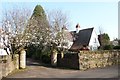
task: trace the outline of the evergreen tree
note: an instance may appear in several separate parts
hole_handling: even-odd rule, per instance
[[[109,45],[110,41],[110,39],[107,33],[103,33],[105,34],[101,34],[101,44],[104,45]]]
[[[34,45],[35,46],[35,50],[33,51],[36,51],[34,55],[35,55],[39,58],[43,55],[49,52],[44,52],[47,51],[50,41],[51,38],[50,33],[50,27],[47,19],[46,16],[44,9],[41,7],[43,6],[37,5],[34,10],[32,15],[28,23],[28,25],[25,31],[26,39],[29,43],[28,45],[31,45],[32,43],[32,47]]]
[[[34,10],[33,13],[32,17],[35,16],[33,17],[40,18],[45,18],[46,19],[45,11],[44,10],[41,5],[37,5]]]
[[[38,42],[36,43],[43,41],[45,41],[41,43],[48,42],[49,38],[50,40],[50,34],[49,36],[50,32],[50,27],[47,19],[46,16],[44,9],[41,7],[43,6],[37,5],[34,10],[32,15],[30,19],[26,30],[27,32],[28,33],[29,33],[30,38],[33,37],[35,38],[32,38],[33,43],[34,42]]]
[[[101,47],[99,48],[107,50],[109,49],[112,49],[112,47],[110,43],[110,39],[108,34],[107,33],[103,33],[103,34],[98,35],[98,37]]]

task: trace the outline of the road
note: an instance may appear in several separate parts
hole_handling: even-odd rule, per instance
[[[27,65],[28,65],[26,69],[18,71],[16,71],[6,77],[7,78],[117,78],[118,76],[118,66],[110,66],[103,68],[99,68],[91,69],[84,71],[77,70],[67,69],[61,69],[49,67],[42,66],[41,64],[30,59],[27,60]]]

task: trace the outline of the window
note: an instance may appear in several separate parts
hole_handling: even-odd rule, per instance
[[[94,43],[97,43],[96,37],[94,40]]]

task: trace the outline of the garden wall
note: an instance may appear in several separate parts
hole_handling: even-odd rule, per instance
[[[20,55],[16,54],[12,57],[12,55],[0,56],[0,80],[3,78],[1,77],[5,77],[14,70],[17,69],[19,69],[19,56]]]
[[[77,69],[84,70],[91,68],[103,67],[113,65],[118,64],[118,57],[120,57],[120,51],[81,51],[78,53],[73,53],[69,52],[65,54],[64,55],[63,59],[59,53],[57,59],[57,66],[71,68]]]
[[[64,54],[64,55],[63,59],[61,54],[58,54],[57,61],[57,66],[61,67],[65,67],[73,69],[79,69],[79,58],[78,54]]]

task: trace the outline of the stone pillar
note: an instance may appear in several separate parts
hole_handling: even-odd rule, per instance
[[[19,55],[17,54],[15,54],[14,59],[15,65],[15,69],[19,69]]]
[[[22,69],[26,68],[26,51],[24,49],[20,51],[20,69]]]
[[[3,58],[2,65],[2,77],[6,77],[7,76],[8,68],[7,69],[8,65],[7,62],[8,64],[8,55],[4,56],[3,56],[2,60]]]
[[[12,55],[7,55],[7,59],[6,68],[6,77],[12,70],[12,65],[11,67],[12,59]]]
[[[0,80],[2,79],[2,60],[0,60]],[[1,57],[0,56],[0,58],[1,58]]]
[[[61,53],[61,58],[65,57],[64,56],[63,50]]]
[[[54,49],[51,55],[51,65],[53,66],[57,66],[57,50]]]

